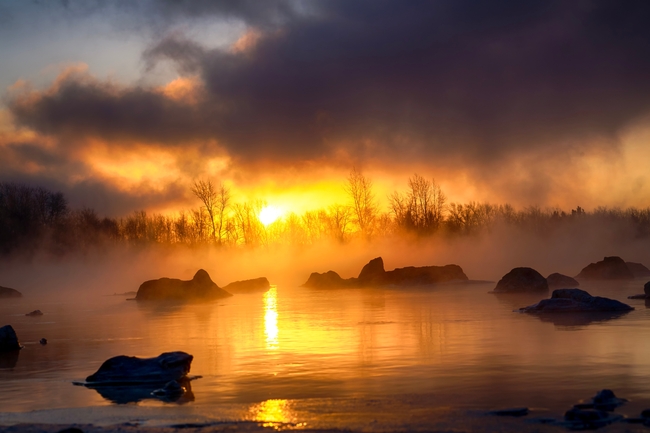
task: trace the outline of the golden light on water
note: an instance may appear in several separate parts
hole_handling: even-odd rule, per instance
[[[276,206],[269,205],[262,208],[258,216],[261,223],[266,226],[270,225],[281,217],[283,213],[284,213],[282,209]]]
[[[262,402],[251,407],[251,411],[253,414],[255,422],[256,421],[262,422],[264,427],[272,427],[278,423],[293,423],[295,419],[295,415],[288,400],[282,399],[271,399]]]
[[[273,286],[264,294],[263,298],[265,315],[264,318],[264,331],[266,338],[266,348],[269,350],[276,350],[279,348],[278,337],[279,333],[278,328],[277,295],[277,287]]]

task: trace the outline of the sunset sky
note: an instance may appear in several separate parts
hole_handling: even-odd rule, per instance
[[[189,190],[193,180],[209,178],[232,188],[234,201],[257,199],[297,212],[345,201],[343,183],[354,166],[373,180],[378,198],[385,206],[387,193],[403,189],[413,172],[436,180],[452,202],[482,201],[528,205],[593,208],[597,206],[650,207],[650,1],[467,1],[241,0],[46,1],[0,0],[0,182],[23,182],[65,192],[73,207],[89,206],[106,215],[121,216],[138,209],[165,212],[200,205]]]

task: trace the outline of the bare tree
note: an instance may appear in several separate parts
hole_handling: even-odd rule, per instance
[[[212,230],[212,235],[214,242],[220,245],[222,242],[226,211],[229,206],[231,197],[229,189],[221,183],[217,189],[210,179],[195,181],[191,189],[195,196],[202,202],[203,207],[207,212]]]
[[[405,194],[394,192],[389,198],[390,207],[395,218],[396,224],[404,229],[411,230],[424,234],[433,232],[438,229],[444,218],[444,214],[446,207],[446,197],[439,185],[436,184],[434,179],[430,181],[415,173],[408,181],[409,191]]]
[[[362,233],[369,235],[371,227],[377,213],[377,208],[374,194],[372,190],[373,185],[371,180],[360,172],[353,168],[348,178],[345,186],[345,190],[348,194],[352,203],[352,208],[353,220],[358,226]]]

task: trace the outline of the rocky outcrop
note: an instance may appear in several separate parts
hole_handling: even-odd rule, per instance
[[[184,352],[178,351],[164,353],[154,358],[141,358],[121,355],[111,358],[104,362],[96,372],[86,378],[86,385],[90,386],[107,385],[133,385],[150,383],[163,385],[171,381],[177,381],[187,376],[189,372],[193,356]]]
[[[520,312],[535,314],[550,313],[581,313],[620,312],[624,312],[634,310],[634,308],[616,300],[596,296],[592,296],[587,292],[583,290],[573,288],[571,289],[560,289],[554,290],[550,299],[545,299],[535,304],[525,307],[519,309]]]
[[[467,281],[468,277],[464,273],[460,266],[451,264],[453,265],[396,268],[392,271],[386,272],[385,284],[402,285],[423,285],[430,284],[453,281]]]
[[[354,285],[350,280],[357,280],[355,279],[346,279],[341,278],[339,274],[331,270],[324,273],[319,273],[315,272],[310,275],[307,281],[303,285],[303,287],[316,288],[316,289],[335,288],[350,287]]]
[[[22,293],[14,289],[0,286],[0,298],[13,298],[22,297]]]
[[[538,272],[532,268],[524,267],[519,267],[513,269],[501,278],[492,293],[514,293],[537,292],[548,291],[549,287],[546,279]]]
[[[172,300],[176,301],[191,300],[206,300],[222,298],[232,296],[232,294],[220,288],[211,279],[208,273],[205,270],[201,269],[197,271],[192,280],[187,281],[178,279],[162,278],[155,280],[150,280],[143,283],[139,288],[135,298],[137,301],[160,300]]]
[[[380,257],[376,257],[378,258],[373,259],[363,267],[357,279],[360,284],[366,285],[379,284],[383,284],[383,282],[386,277],[386,272],[384,266],[383,259]]]
[[[261,277],[255,279],[245,280],[233,282],[223,287],[223,290],[227,291],[228,293],[237,294],[245,293],[262,292],[269,290],[270,284],[266,277]]]
[[[634,279],[634,275],[624,260],[616,256],[612,256],[610,257],[606,257],[601,261],[590,264],[584,268],[582,270],[575,278],[579,280],[629,280]]]
[[[382,257],[377,257],[364,266],[357,278],[342,279],[335,271],[329,271],[325,273],[312,273],[307,281],[303,286],[313,288],[340,288],[395,285],[400,286],[411,286],[432,284],[453,281],[468,281],[467,277],[460,266],[456,265],[413,267],[398,268],[391,271],[385,271]]]
[[[19,350],[23,347],[19,343],[16,333],[11,325],[6,325],[0,328],[0,352],[6,352]]]
[[[546,278],[548,285],[550,289],[563,288],[573,288],[578,287],[580,283],[575,279],[571,277],[558,273],[552,273]]]
[[[639,278],[650,277],[650,269],[649,269],[644,265],[640,263],[630,262],[626,262],[626,264],[628,268],[632,273],[635,278]]]

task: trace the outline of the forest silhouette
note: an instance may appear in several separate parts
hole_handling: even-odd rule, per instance
[[[0,183],[0,254],[5,256],[43,253],[58,255],[104,248],[114,245],[141,246],[213,246],[217,248],[253,248],[279,245],[306,246],[328,241],[344,244],[358,240],[367,241],[396,238],[420,240],[478,236],[506,226],[525,233],[546,237],[563,228],[580,228],[591,230],[617,230],[619,238],[641,239],[650,237],[650,208],[617,208],[599,207],[589,212],[578,206],[568,212],[558,208],[544,208],[533,206],[517,209],[509,204],[492,204],[483,202],[450,203],[438,184],[417,174],[409,178],[404,191],[395,191],[387,197],[388,206],[382,209],[379,205],[370,179],[354,168],[343,185],[348,201],[298,214],[292,212],[265,226],[258,217],[266,204],[262,199],[237,202],[228,188],[209,179],[195,181],[191,189],[197,200],[198,207],[179,211],[176,215],[165,215],[141,210],[119,218],[101,216],[91,208],[71,209],[64,194],[41,187],[15,183]]]

